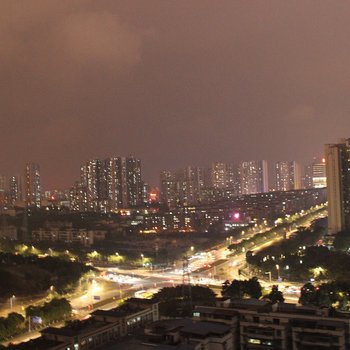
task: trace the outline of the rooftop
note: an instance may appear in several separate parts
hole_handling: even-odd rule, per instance
[[[217,336],[223,335],[229,332],[230,332],[230,327],[220,324],[209,322],[197,322],[187,325],[182,329],[181,328],[181,333],[196,335],[201,337],[213,335],[219,335]]]
[[[25,342],[15,345],[11,345],[8,347],[9,349],[20,350],[46,350],[53,349],[57,346],[62,346],[66,343],[50,340],[48,340],[43,337],[39,337],[39,338],[29,340],[29,341]]]
[[[74,336],[78,334],[87,333],[90,331],[94,331],[98,328],[100,328],[104,327],[109,324],[109,323],[101,321],[97,321],[97,320],[93,318],[89,318],[89,319],[81,321],[74,321],[69,324],[66,326],[61,328],[49,327],[41,331],[42,334],[49,334],[66,336],[70,337]]]
[[[202,313],[207,313],[215,315],[234,316],[238,315],[238,312],[235,310],[228,308],[209,307],[205,306],[195,306],[195,311]]]

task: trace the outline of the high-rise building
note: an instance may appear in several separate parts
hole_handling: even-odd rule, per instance
[[[9,203],[13,206],[20,198],[20,187],[19,180],[17,176],[11,176],[9,179],[9,191],[8,195],[9,199]]]
[[[174,173],[170,171],[162,171],[160,175],[160,184],[161,198],[161,202],[165,204],[171,209],[175,208],[177,205],[179,200],[178,196],[177,185],[176,177],[175,173]]]
[[[239,168],[236,164],[230,163],[225,163],[217,162],[212,164],[211,171],[211,177],[212,187],[216,189],[231,189],[235,195],[239,195],[241,191],[240,188],[240,181]]]
[[[257,193],[268,192],[268,175],[267,160],[262,160],[260,161],[245,161],[240,164],[241,189],[242,194],[252,194]]]
[[[161,188],[161,201],[166,204],[171,209],[179,205],[188,205],[197,204],[201,202],[204,183],[204,172],[202,168],[192,166],[188,166],[185,168],[180,170],[175,173],[168,171],[162,171],[160,176]]]
[[[6,199],[6,177],[2,175],[0,175],[0,209],[3,209],[6,205],[7,200]]]
[[[141,177],[141,161],[133,157],[114,157],[104,160],[96,159],[88,161],[85,165],[81,167],[81,185],[86,187],[87,197],[87,207],[89,211],[105,212],[109,211],[113,211],[119,208],[125,208],[142,204],[143,200],[143,185]]]
[[[184,167],[183,171],[178,174],[178,180],[180,183],[180,199],[183,204],[187,205],[196,204],[201,201],[201,195],[204,185],[204,178],[203,171],[200,167],[189,166],[185,168]]]
[[[141,161],[131,156],[120,158],[122,179],[122,186],[123,194],[122,192],[123,204],[124,207],[135,206],[142,204],[142,200],[143,184],[141,174]]]
[[[304,169],[302,177],[303,188],[308,189],[309,189],[313,188],[312,177],[312,164],[307,164],[309,165],[304,166]]]
[[[34,206],[40,208],[41,204],[41,187],[40,172],[40,168],[38,164],[32,163],[27,163],[25,171],[25,189],[26,187],[25,195],[26,205],[27,207]]]
[[[327,177],[328,216],[328,230],[330,234],[334,234],[343,230],[350,230],[350,139],[346,139],[337,144],[327,144],[325,147],[325,158]]]
[[[298,189],[302,189],[301,180],[301,167],[297,162],[293,161],[280,161],[276,163],[276,191],[286,191]]]
[[[325,158],[323,158],[319,160],[315,158],[312,164],[312,187],[315,188],[319,188],[326,187],[327,185],[326,171],[326,167]]]
[[[84,183],[77,181],[74,186],[70,189],[69,196],[70,205],[70,209],[74,211],[83,212],[88,211],[89,207],[88,208],[87,189]]]
[[[105,164],[104,160],[95,159],[88,161],[85,165],[81,167],[81,171],[82,185],[86,187],[87,195],[87,207],[89,211],[106,212],[108,199],[107,192],[107,182]]]
[[[219,189],[225,189],[227,186],[227,176],[228,178],[227,170],[227,166],[225,163],[217,162],[212,164],[212,184],[214,188]]]

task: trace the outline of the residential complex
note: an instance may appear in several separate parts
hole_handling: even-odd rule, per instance
[[[133,157],[114,157],[103,160],[95,159],[89,161],[81,167],[81,173],[80,180],[70,189],[70,195],[71,209],[75,211],[82,211],[105,212],[114,211],[120,208],[127,208],[143,204],[143,183],[141,177],[141,161]]]
[[[155,349],[174,350],[244,350],[267,349],[292,350],[310,350],[321,349],[344,350],[348,349],[350,345],[350,315],[346,312],[282,303],[272,304],[268,301],[249,299],[218,300],[216,306],[208,306],[196,305],[193,312],[193,318],[173,318],[159,319],[158,303],[150,300],[131,298],[122,306],[109,310],[97,310],[92,313],[90,318],[82,321],[74,321],[70,324],[61,328],[50,327],[41,331],[41,337],[13,347],[14,350],[57,350],[120,349],[149,350]]]
[[[276,163],[276,191],[282,191],[297,190],[302,188],[301,169],[300,164],[294,161],[288,162],[290,161],[280,161]]]

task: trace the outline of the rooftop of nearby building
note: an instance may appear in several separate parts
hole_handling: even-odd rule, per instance
[[[104,347],[104,350],[131,350],[129,349],[138,350],[194,350],[195,346],[192,344],[180,344],[174,345],[156,344],[146,343],[134,338],[127,338],[110,345]]]
[[[254,311],[267,311],[271,310],[271,303],[268,301],[264,300],[260,300],[252,298],[248,298],[250,299],[233,299],[230,307],[233,309],[244,309]]]
[[[191,319],[171,319],[167,320],[156,321],[147,327],[149,332],[160,334],[159,335],[178,331],[183,334],[203,337],[211,335],[222,335],[230,331],[230,329],[228,326],[212,322],[199,321],[195,321]]]
[[[81,321],[74,321],[69,324],[66,326],[61,328],[49,327],[41,331],[42,335],[48,334],[55,335],[59,335],[71,337],[77,335],[77,334],[88,333],[95,330],[99,328],[102,328],[109,324],[109,323],[101,321],[96,320],[96,319],[92,317],[88,319]]]
[[[228,308],[218,307],[199,306],[195,306],[195,308],[194,312],[199,312],[199,313],[216,315],[229,316],[234,316],[238,315],[238,312],[236,310]]]
[[[333,330],[343,330],[345,326],[344,322],[326,319],[310,320],[298,319],[294,319],[291,324],[295,327],[314,329]]]
[[[162,320],[154,322],[151,324],[147,326],[147,330],[158,334],[165,334],[169,332],[174,332],[179,330],[187,326],[189,326],[195,322],[191,319],[186,319],[182,318],[180,319],[174,319]]]
[[[39,337],[39,338],[29,340],[29,341],[25,342],[15,345],[11,345],[9,349],[18,350],[46,350],[53,349],[57,346],[63,346],[66,344],[63,342],[61,342],[45,339],[45,337]]]
[[[97,310],[95,311],[90,315],[95,316],[107,316],[119,318],[124,317],[140,312],[153,305],[157,304],[158,303],[154,301],[149,299],[134,298],[130,298],[123,304],[122,305],[112,309],[108,310]]]
[[[224,325],[211,322],[205,322],[202,321],[198,322],[194,322],[191,324],[186,325],[186,326],[181,329],[181,333],[189,335],[191,335],[203,337],[211,336],[212,335],[221,336],[230,332],[230,327]]]

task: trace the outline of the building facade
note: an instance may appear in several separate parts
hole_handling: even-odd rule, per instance
[[[240,167],[241,189],[242,194],[250,194],[268,192],[268,172],[267,161],[263,160],[259,161],[245,161],[241,163]]]
[[[337,144],[326,144],[325,149],[327,180],[328,212],[329,233],[334,234],[341,231],[350,229],[350,138]]]
[[[294,161],[280,161],[276,163],[276,191],[286,191],[300,189],[302,188],[301,177],[301,169],[300,164]]]
[[[114,157],[103,160],[95,159],[89,161],[81,167],[81,181],[76,183],[70,192],[71,208],[78,211],[84,211],[105,212],[114,211],[121,208],[125,208],[137,206],[143,203],[143,188],[144,188],[141,176],[141,162],[138,158],[131,157]]]
[[[25,195],[26,206],[31,207],[36,207],[40,208],[41,204],[41,187],[40,172],[40,168],[38,164],[32,163],[27,163],[25,170],[25,184],[26,188]]]

